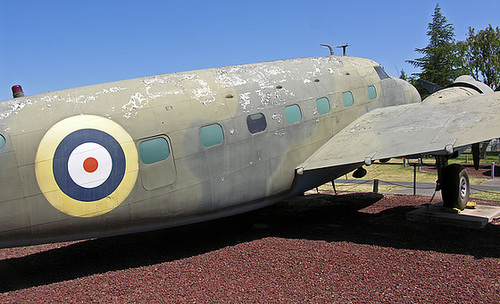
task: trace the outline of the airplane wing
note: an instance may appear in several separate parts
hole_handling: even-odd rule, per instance
[[[449,155],[460,148],[471,144],[489,140],[500,137],[500,92],[473,95],[460,88],[449,88],[436,93],[420,103],[376,109],[362,116],[334,136],[302,164],[297,168],[306,171],[323,168],[340,166],[359,163],[371,164],[373,160],[397,157],[429,154],[438,155]]]

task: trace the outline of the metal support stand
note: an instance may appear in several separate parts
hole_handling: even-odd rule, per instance
[[[335,195],[337,195],[337,193],[335,185],[334,180],[331,181],[332,185]]]
[[[417,184],[416,179],[417,168],[418,166],[418,171],[421,171],[422,163],[422,158],[418,158],[418,161],[415,163],[408,162],[411,167],[412,165],[413,169],[413,195],[416,195]],[[439,168],[439,166],[437,167]],[[439,171],[439,169],[437,170]]]

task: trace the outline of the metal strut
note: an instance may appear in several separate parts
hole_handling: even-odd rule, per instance
[[[438,178],[436,182],[436,187],[435,191],[440,191],[442,188],[442,182],[443,170],[447,165],[448,167],[448,157],[444,156],[435,156],[436,162],[437,172]]]

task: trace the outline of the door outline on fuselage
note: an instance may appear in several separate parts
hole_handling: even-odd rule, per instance
[[[139,154],[139,168],[140,176],[143,187],[147,190],[154,190],[166,186],[174,184],[177,179],[177,173],[174,160],[173,150],[170,138],[165,134],[161,134],[141,139],[136,142],[136,144]],[[168,154],[164,151],[158,151],[158,149],[164,149],[166,146],[168,149]],[[151,156],[146,154],[151,153]]]

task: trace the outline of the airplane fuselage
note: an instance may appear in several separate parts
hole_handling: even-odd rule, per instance
[[[266,206],[289,196],[297,194],[356,169],[356,164],[324,171],[316,175],[309,174],[307,181],[298,182],[296,168],[338,132],[360,116],[376,108],[419,102],[420,98],[414,87],[401,80],[387,76],[375,61],[360,58],[331,56],[260,63],[162,75],[95,85],[8,100],[0,103],[0,247],[18,246],[49,242],[115,235],[181,225],[239,213]]]

